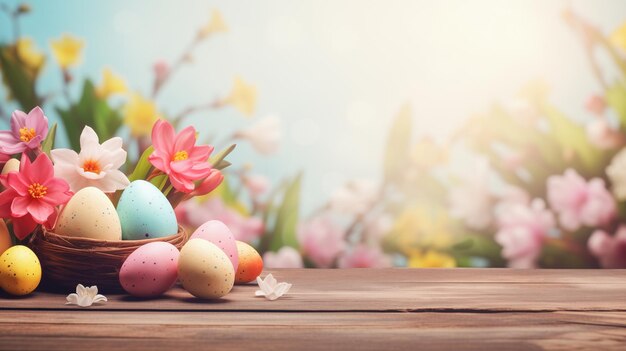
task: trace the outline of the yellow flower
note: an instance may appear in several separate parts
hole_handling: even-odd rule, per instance
[[[418,166],[424,168],[428,168],[436,166],[446,161],[447,157],[447,152],[445,148],[440,146],[429,137],[425,137],[419,141],[413,148],[411,154],[411,158],[414,163]]]
[[[449,227],[450,222],[446,209],[436,206],[423,204],[407,208],[398,216],[393,226],[388,238],[398,250],[406,254],[411,254],[416,248],[428,248],[443,249],[449,247],[453,242],[453,238]]]
[[[256,106],[257,94],[256,88],[237,77],[235,78],[233,87],[229,96],[225,99],[224,99],[223,103],[231,105],[237,109],[243,114],[249,117],[253,114]]]
[[[200,38],[205,38],[213,34],[223,32],[228,32],[228,27],[225,22],[220,11],[215,8],[211,13],[210,19],[208,23],[200,29],[199,34]]]
[[[114,74],[109,68],[105,68],[103,71],[102,83],[97,87],[96,92],[97,95],[102,98],[106,98],[113,94],[122,93],[126,93],[127,89],[124,79],[120,76]]]
[[[626,52],[626,22],[625,22],[618,28],[612,33],[609,39],[612,44],[621,50]]]
[[[17,41],[16,45],[17,51],[20,61],[26,65],[30,69],[35,70],[39,70],[44,63],[46,57],[35,47],[34,42],[31,38],[26,37],[22,37]]]
[[[154,123],[160,118],[155,103],[152,101],[144,98],[138,94],[134,94],[125,107],[124,116],[124,122],[129,128],[133,136],[138,137],[150,135]]]
[[[425,252],[419,251],[415,251],[409,256],[407,266],[411,268],[452,268],[456,267],[456,261],[452,256],[432,250],[429,250]]]
[[[84,42],[77,38],[71,36],[65,33],[61,38],[52,41],[51,46],[53,55],[61,68],[66,69],[71,66],[76,65],[80,61],[81,57],[82,50],[84,46]]]

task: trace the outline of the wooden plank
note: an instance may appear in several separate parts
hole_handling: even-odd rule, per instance
[[[612,312],[456,313],[403,313],[331,312],[292,313],[284,312],[141,312],[80,310],[76,312],[64,311],[0,311],[0,350],[68,350],[129,349],[137,350],[192,349],[246,350],[255,349],[290,350],[369,350],[392,349],[446,350],[452,349],[477,350],[622,350],[626,342],[626,312]]]
[[[107,295],[110,299],[109,303],[93,309],[106,310],[236,311],[586,311],[626,311],[626,271],[616,270],[522,270],[500,269],[362,269],[358,270],[271,270],[278,280],[293,283],[293,288],[287,296],[272,302],[254,296],[255,285],[237,286],[232,293],[220,300],[210,301],[196,299],[180,288],[173,289],[164,296],[150,300],[136,299],[126,295]],[[38,292],[30,296],[22,298],[12,298],[5,295],[0,299],[0,307],[7,309],[76,309],[76,306],[64,306],[64,295]]]

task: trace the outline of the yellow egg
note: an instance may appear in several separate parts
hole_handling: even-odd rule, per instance
[[[40,282],[41,278],[41,266],[37,257],[34,252],[27,247],[20,245],[16,245],[5,251],[0,257],[0,287],[8,293],[14,295],[27,295],[36,289]]]
[[[6,250],[12,246],[12,240],[5,222],[3,219],[0,219],[0,254],[1,254]]]
[[[19,171],[20,163],[20,161],[16,159],[12,158],[7,161],[3,167],[1,172],[0,174],[6,174],[12,171]]]
[[[73,237],[78,237],[112,241],[121,240],[121,226],[119,218],[115,208],[109,198],[100,190],[94,187],[87,187],[78,191],[69,201],[62,210],[60,214],[54,231],[56,234]]]
[[[193,295],[200,298],[211,299],[219,298],[229,293],[233,287],[235,274],[233,266],[228,256],[216,245],[206,240],[197,238],[188,241],[181,250],[178,262],[178,271],[179,279],[184,288]]]

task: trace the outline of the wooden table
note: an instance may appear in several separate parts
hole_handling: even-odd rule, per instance
[[[24,298],[0,297],[0,350],[88,350],[107,349],[158,350],[162,349],[181,350],[207,349],[216,350],[403,350],[540,350],[607,349],[626,350],[626,271],[612,270],[404,269],[362,269],[358,270],[271,270],[278,280],[294,283],[289,294],[274,302],[253,296],[256,285],[238,286],[226,297],[217,301],[200,301],[179,288],[172,289],[166,296],[152,300],[142,300],[123,295],[109,295],[109,303],[84,309],[64,305],[65,296],[39,292]]]

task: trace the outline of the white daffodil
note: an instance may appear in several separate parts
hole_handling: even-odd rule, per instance
[[[99,293],[98,295],[98,290],[97,286],[86,287],[79,283],[76,288],[76,293],[72,293],[67,296],[66,299],[67,300],[66,304],[70,304],[77,305],[81,307],[88,307],[95,303],[107,302],[107,298]]]
[[[111,193],[124,188],[129,185],[129,180],[119,169],[126,161],[127,152],[122,149],[122,138],[114,137],[101,144],[95,131],[86,125],[81,134],[80,139],[81,150],[79,154],[70,149],[57,149],[50,151],[54,164],[55,176],[64,179],[69,183],[71,191],[76,192],[83,188],[90,186],[96,187],[106,193]]]
[[[281,132],[281,124],[279,119],[274,116],[269,116],[259,121],[245,129],[239,131],[235,133],[235,138],[246,139],[256,151],[264,155],[269,155],[275,153],[278,149],[282,133]]]
[[[271,301],[275,300],[282,296],[288,292],[292,285],[288,283],[284,282],[278,283],[272,274],[268,274],[265,279],[260,278],[262,277],[257,277],[257,283],[261,290],[257,290],[255,293],[255,296],[262,296]]]

